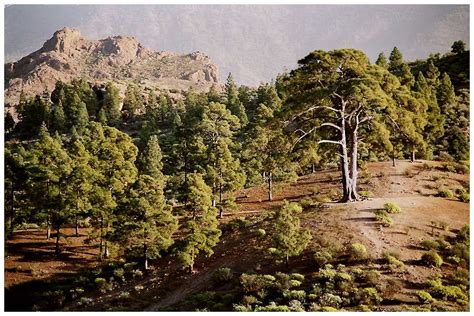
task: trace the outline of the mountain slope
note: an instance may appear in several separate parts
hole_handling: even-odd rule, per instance
[[[18,103],[21,90],[29,97],[46,91],[51,92],[54,88],[56,81],[60,80],[66,82],[78,77],[86,77],[96,85],[111,80],[117,82],[123,89],[129,81],[139,82],[143,86],[147,87],[173,89],[186,89],[192,86],[199,90],[206,90],[213,84],[218,82],[218,69],[210,60],[208,56],[200,52],[183,55],[165,51],[155,52],[142,46],[135,38],[120,36],[109,37],[101,40],[91,40],[84,38],[78,30],[69,28],[64,28],[54,33],[53,37],[44,43],[43,47],[16,62],[5,64],[5,105],[10,106]]]

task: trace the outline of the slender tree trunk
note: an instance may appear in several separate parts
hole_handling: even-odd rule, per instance
[[[79,230],[78,217],[76,213],[75,218],[75,236],[78,237],[79,237]]]
[[[56,229],[57,234],[56,239],[55,254],[58,255],[60,254],[60,247],[59,243],[60,239],[60,225],[58,225]]]
[[[104,247],[104,258],[108,258],[109,256],[108,240],[109,239],[105,238]],[[105,229],[105,235],[109,234],[108,233],[108,224],[109,226],[108,222],[106,222]]]
[[[51,222],[49,206],[50,202],[50,196],[49,181],[46,182],[47,186],[47,196],[48,206],[47,223],[47,228],[46,239],[49,240],[51,235],[51,231],[50,224]]]
[[[312,164],[312,173],[313,173],[317,172],[315,170],[315,164]]]
[[[395,153],[395,149],[393,149],[392,154],[392,166],[395,167],[396,165]]]
[[[144,249],[144,254],[143,252],[144,258],[144,270],[148,270],[148,263],[147,250],[147,246],[146,241],[145,241],[144,241],[143,245]],[[147,240],[146,239],[146,231],[144,228],[144,240]]]
[[[289,267],[289,256],[287,253],[285,262],[286,264],[286,268],[288,271]]]
[[[358,136],[357,134],[358,128],[356,125],[356,127],[353,131],[351,137],[351,192],[351,198],[356,201],[360,199],[360,198],[357,192],[357,188],[358,168]]]
[[[51,236],[51,229],[50,225],[51,223],[49,211],[48,210],[47,223],[47,235],[46,233],[47,237],[46,235],[47,240],[49,240]]]
[[[101,262],[102,258],[103,242],[103,218],[101,215],[100,222],[100,235],[99,252],[99,259]]]
[[[341,134],[342,134],[341,141],[341,167],[342,175],[343,195],[342,202],[352,201],[352,187],[349,169],[349,161],[348,156],[346,136],[345,125],[344,119],[342,119]]]
[[[13,226],[15,213],[14,208],[14,197],[15,199],[14,190],[14,183],[12,179],[11,188],[11,211],[9,221],[9,228],[12,234],[14,229]]]
[[[415,148],[413,146],[411,153],[411,160],[410,160],[412,163],[415,162],[416,158],[415,152]]]
[[[272,201],[273,199],[273,194],[272,192],[273,188],[272,177],[272,173],[271,170],[268,174],[268,197],[269,201]]]

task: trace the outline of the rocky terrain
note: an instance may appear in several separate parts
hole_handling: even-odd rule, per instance
[[[54,33],[51,39],[45,42],[42,48],[15,62],[5,64],[5,106],[11,107],[18,103],[19,97],[22,89],[27,96],[32,96],[45,92],[51,92],[54,88],[56,81],[60,80],[66,82],[78,77],[85,77],[94,84],[99,84],[109,81],[115,81],[123,91],[127,83],[133,81],[145,87],[172,89],[187,89],[192,86],[199,90],[206,90],[213,84],[218,83],[218,67],[211,62],[208,56],[200,52],[195,52],[184,55],[166,51],[156,52],[144,47],[133,37],[115,36],[100,40],[90,40],[83,37],[78,29],[64,28]]]

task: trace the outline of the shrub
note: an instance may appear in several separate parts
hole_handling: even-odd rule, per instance
[[[255,274],[245,274],[245,273],[240,276],[240,282],[243,288],[245,293],[256,293],[264,289],[269,283],[270,282],[263,277],[263,276]]]
[[[388,213],[384,210],[377,210],[375,213],[376,220],[380,222],[383,226],[388,227],[390,227],[392,224],[393,226],[393,220]]]
[[[350,245],[349,254],[351,260],[364,260],[368,258],[368,253],[365,246],[363,244],[359,243],[355,243]]]
[[[266,306],[260,306],[255,309],[255,311],[278,312],[290,312],[290,308],[288,306],[284,305],[276,305],[273,301],[272,303]]]
[[[373,198],[374,196],[373,192],[369,191],[359,191],[359,195],[366,198]]]
[[[467,224],[460,229],[456,236],[456,240],[459,242],[464,243],[469,243],[470,237],[470,226],[471,225]]]
[[[261,228],[256,231],[258,236],[260,237],[264,237],[266,235],[266,231],[263,229]]]
[[[439,249],[446,250],[452,249],[451,248],[451,244],[443,238],[438,238],[436,242],[439,244]]]
[[[293,312],[303,312],[305,311],[303,305],[300,301],[295,299],[296,300],[291,300],[289,303],[289,309]]]
[[[303,209],[305,209],[311,206],[312,206],[313,202],[313,200],[309,197],[305,197],[305,198],[300,200],[299,203]]]
[[[137,269],[132,271],[132,276],[135,278],[141,277],[143,276],[143,272],[141,270]]]
[[[428,292],[420,290],[421,291],[417,291],[416,294],[418,298],[421,303],[426,304],[434,302],[435,300]]]
[[[333,260],[333,256],[332,255],[329,251],[325,250],[323,250],[315,253],[313,257],[315,261],[318,266],[323,266],[328,263],[329,263]]]
[[[421,242],[421,246],[426,249],[429,250],[437,250],[439,247],[439,243],[437,241],[433,240],[424,240]]]
[[[327,306],[323,306],[320,311],[323,312],[338,312],[338,309],[333,307]]]
[[[377,289],[375,288],[365,288],[361,291],[360,296],[360,301],[362,304],[371,305],[377,305],[381,303],[382,299],[378,293]]]
[[[341,305],[342,301],[341,297],[337,295],[334,295],[330,293],[324,293],[320,298],[320,303],[322,306],[338,308]]]
[[[231,280],[232,280],[233,276],[232,270],[230,268],[226,267],[221,267],[215,271],[212,277],[213,281],[218,284],[227,282]]]
[[[455,164],[454,169],[455,167],[456,172],[462,174],[469,174],[470,170],[468,166],[461,164]]]
[[[319,203],[328,203],[332,201],[331,198],[325,195],[319,195],[315,197],[314,196],[314,201],[318,202]]]
[[[404,268],[404,263],[395,257],[387,254],[386,259],[388,263],[390,271],[391,270],[401,269]]]
[[[299,282],[303,282],[305,278],[304,275],[297,273],[292,273],[290,276],[291,279],[301,281]]]
[[[243,297],[242,302],[244,305],[249,306],[253,304],[255,304],[259,302],[257,298],[253,296],[249,295],[247,295]]]
[[[250,307],[242,305],[234,304],[233,307],[233,311],[240,312],[250,312],[253,310]]]
[[[421,259],[425,264],[432,266],[439,267],[443,264],[443,260],[442,258],[436,251],[432,250],[428,252],[424,253]]]
[[[401,209],[398,205],[392,202],[389,202],[384,204],[384,208],[383,209],[388,213],[393,214],[400,213]]]
[[[470,201],[470,194],[468,193],[463,193],[459,195],[458,199],[463,202],[465,203],[469,203]]]
[[[298,280],[292,280],[294,279],[290,280],[289,279],[288,283],[290,287],[296,287],[300,286],[302,282]]]
[[[454,161],[454,158],[446,152],[445,151],[441,151],[438,157],[438,159],[441,161],[451,162]]]
[[[118,278],[122,280],[123,282],[124,278],[124,273],[125,273],[124,269],[120,268],[113,270],[113,275]]]
[[[319,269],[319,277],[321,281],[326,282],[332,282],[336,276],[337,274],[337,273],[332,267],[332,265],[328,264],[322,269]]]
[[[454,197],[454,193],[449,189],[443,188],[438,191],[438,196],[448,198],[452,198]]]
[[[302,302],[305,300],[306,296],[306,294],[304,290],[286,290],[283,292],[283,296],[288,299],[291,300],[297,300],[301,302]]]
[[[246,218],[240,217],[242,218],[237,218],[230,221],[224,225],[223,230],[226,231],[235,231],[248,227],[251,223],[250,221],[245,219]]]
[[[379,281],[381,277],[381,273],[379,271],[375,270],[369,270],[362,273],[359,278],[368,285],[371,286],[375,286],[379,284]]]

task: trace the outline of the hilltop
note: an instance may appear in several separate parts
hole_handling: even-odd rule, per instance
[[[26,96],[33,96],[46,91],[50,93],[58,80],[68,82],[75,78],[85,77],[94,84],[100,84],[109,81],[115,81],[123,90],[128,82],[135,82],[145,87],[185,90],[192,86],[200,91],[206,90],[213,84],[218,83],[218,69],[206,54],[198,52],[183,55],[167,51],[156,52],[144,47],[134,37],[118,36],[110,37],[99,40],[91,40],[83,37],[78,29],[64,28],[55,32],[53,36],[38,50],[15,62],[5,64],[5,105],[10,106],[17,104],[22,89]]]

